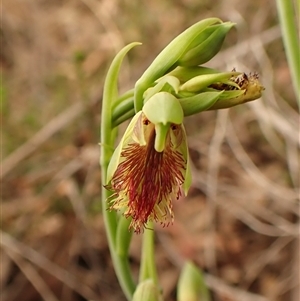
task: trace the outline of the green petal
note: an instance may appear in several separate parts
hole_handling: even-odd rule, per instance
[[[186,160],[186,165],[185,180],[183,184],[183,189],[186,196],[187,194],[192,182],[192,178],[190,166],[189,150],[188,149],[187,138],[185,129],[182,123],[181,127],[183,132],[183,140],[179,150],[183,155],[183,156]]]

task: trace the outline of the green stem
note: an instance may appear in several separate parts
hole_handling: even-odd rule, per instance
[[[129,111],[125,110],[124,109],[124,113],[119,117],[113,120],[113,127],[115,127],[119,125],[129,119],[135,115],[135,112],[133,107],[132,109],[128,110]]]
[[[113,113],[114,115],[116,108],[124,105],[124,101],[125,102],[125,104],[128,99],[132,99],[131,101],[133,102],[134,92],[134,89],[130,89],[120,96],[119,97],[116,102],[115,101],[112,107]],[[132,106],[131,104],[130,107],[134,107],[133,103],[132,102]],[[127,105],[126,103],[125,106]]]
[[[113,125],[111,126],[115,127],[132,117],[135,115],[133,99],[134,95],[134,90],[132,89],[126,92],[118,98],[116,102],[113,105],[113,111],[112,115]]]
[[[143,235],[143,242],[141,259],[141,263],[139,281],[140,283],[149,278],[153,280],[155,284],[158,284],[158,280],[156,268],[155,264],[154,249],[154,236],[153,223],[149,222],[145,231]]]
[[[279,16],[279,18],[281,25],[283,40],[287,57],[288,62],[291,73],[292,80],[299,106],[300,106],[300,50],[299,41],[297,33],[297,25],[294,20],[295,16],[297,17],[295,13],[295,9],[292,0],[277,0],[277,9]],[[299,4],[295,6],[299,8]]]
[[[118,99],[118,92],[117,87],[119,70],[123,59],[129,50],[139,43],[131,43],[122,49],[117,55],[113,61],[108,71],[104,85],[102,106],[101,125],[101,154],[100,159],[102,183],[106,185],[107,169],[113,152],[115,139],[114,131],[112,127],[112,103]],[[115,212],[109,210],[109,206],[107,200],[112,194],[104,187],[102,187],[102,212],[105,224],[109,247],[115,271],[122,289],[128,300],[131,300],[135,289],[135,284],[132,277],[127,254],[117,252],[117,236],[118,220]]]

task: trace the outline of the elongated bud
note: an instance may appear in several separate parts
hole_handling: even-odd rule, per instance
[[[177,301],[210,301],[209,293],[204,281],[202,274],[198,268],[191,262],[187,262],[184,267],[180,275],[177,291]]]
[[[226,22],[219,24],[210,26],[205,29],[197,38],[197,44],[195,47],[191,48],[179,59],[178,64],[180,66],[195,66],[206,63],[216,55],[219,51],[228,32],[235,24],[230,22]]]
[[[153,85],[154,82],[159,78],[164,75],[169,71],[175,68],[182,57],[190,50],[195,48],[198,44],[198,40],[202,41],[201,40],[200,36],[206,28],[212,25],[222,23],[221,19],[215,18],[209,18],[201,21],[193,25],[187,29],[168,44],[156,58],[153,62],[144,73],[140,79],[136,82],[135,89],[134,101],[135,111],[137,112],[141,110],[143,106],[143,95],[146,90]],[[198,55],[199,51],[195,54]],[[214,43],[213,41],[210,43]]]
[[[159,289],[152,279],[147,279],[139,284],[133,296],[133,297],[132,301],[162,301],[162,299],[161,294]]]

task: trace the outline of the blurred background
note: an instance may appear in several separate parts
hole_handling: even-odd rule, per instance
[[[219,54],[205,65],[225,71],[257,72],[266,89],[261,99],[230,109],[206,112],[187,118],[185,122],[192,161],[193,184],[188,197],[174,202],[175,224],[166,228],[156,227],[156,260],[165,301],[176,301],[176,285],[182,264],[188,259],[193,260],[205,273],[205,279],[214,301],[299,301],[299,120],[298,109],[284,50],[275,1],[245,0],[210,1],[206,0],[143,1],[121,0],[2,0],[1,49],[2,134],[1,215],[1,269],[0,280],[2,301],[62,301],[94,300],[125,301],[112,267],[101,214],[99,152],[99,130],[103,81],[108,67],[115,54],[127,43],[138,41],[144,43],[130,52],[123,64],[120,82],[120,92],[130,88],[164,46],[187,27],[204,18],[217,17],[237,23],[229,33]],[[130,251],[130,261],[137,276],[140,259],[141,236],[134,235]]]

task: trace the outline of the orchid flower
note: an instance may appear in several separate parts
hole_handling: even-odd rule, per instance
[[[115,192],[112,197],[110,209],[124,209],[124,216],[133,218],[129,227],[139,234],[150,220],[158,222],[165,226],[173,222],[174,218],[172,207],[172,201],[179,198],[182,194],[182,190],[187,193],[191,178],[188,164],[189,160],[185,130],[182,123],[184,115],[179,101],[169,93],[159,92],[147,101],[142,110],[136,114],[130,123],[119,145],[113,155],[108,168],[108,181],[111,181],[110,187]]]

